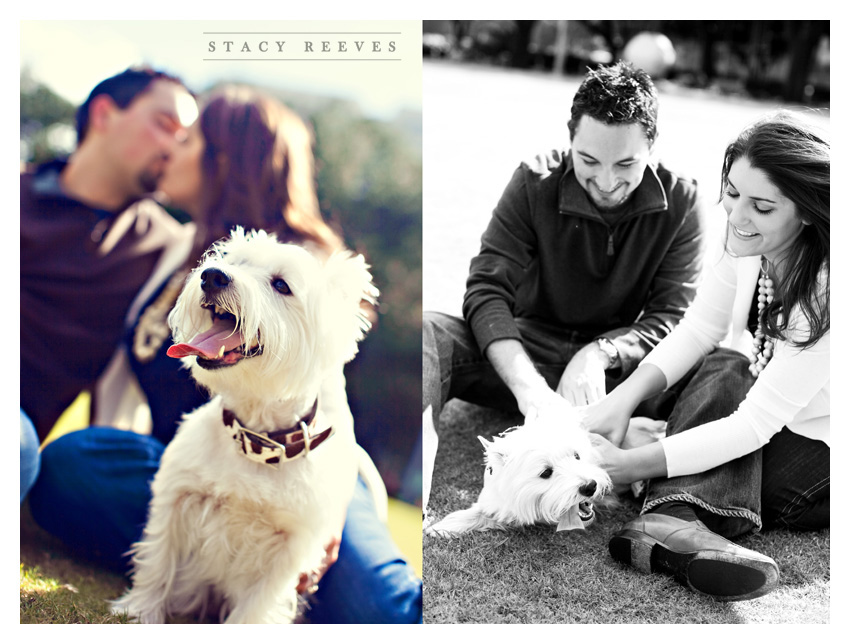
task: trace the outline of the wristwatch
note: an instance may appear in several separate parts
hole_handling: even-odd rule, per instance
[[[616,365],[619,360],[619,354],[615,345],[606,337],[600,337],[595,339],[595,341],[604,354],[608,356],[608,363],[605,370],[611,369]]]

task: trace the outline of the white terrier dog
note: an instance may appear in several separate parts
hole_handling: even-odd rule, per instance
[[[126,613],[144,623],[162,623],[169,614],[197,613],[217,606],[227,623],[288,623],[297,618],[300,602],[296,589],[300,574],[319,570],[331,540],[340,532],[364,454],[355,441],[341,367],[356,355],[359,343],[370,325],[361,308],[362,299],[374,304],[377,293],[363,257],[339,252],[323,264],[299,246],[278,243],[273,235],[236,229],[229,240],[215,245],[189,277],[169,320],[176,343],[168,355],[183,359],[195,380],[215,394],[210,402],[187,415],[165,452],[153,484],[149,518],[141,542],[133,545],[133,588],[113,604],[113,612]]]
[[[527,419],[524,425],[508,429],[490,442],[478,435],[485,451],[485,469],[483,487],[476,502],[468,509],[453,512],[425,529],[425,534],[449,537],[471,531],[481,531],[536,524],[554,524],[558,530],[586,529],[595,521],[594,504],[609,506],[617,503],[616,495],[604,496],[614,490],[609,476],[598,464],[598,454],[592,443],[591,436],[582,426],[579,413],[562,406],[559,417]],[[664,434],[667,423],[646,418],[632,418],[622,448],[628,449],[659,440]],[[630,488],[637,494],[642,486],[634,483]]]
[[[538,523],[557,524],[558,530],[584,528],[594,521],[593,502],[601,499],[611,488],[611,480],[605,471],[597,465],[596,454],[587,431],[581,428],[577,416],[557,424],[536,420],[505,431],[490,442],[479,436],[485,451],[485,470],[483,487],[476,503],[468,509],[454,512],[426,529],[426,534],[449,536],[473,530],[501,529]]]

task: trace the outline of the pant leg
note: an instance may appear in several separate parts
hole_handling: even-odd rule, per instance
[[[150,483],[157,470],[164,446],[156,439],[131,432],[102,427],[92,427],[64,435],[47,445],[42,454],[42,471],[30,495],[31,511],[37,523],[48,532],[56,536],[77,553],[123,572],[129,569],[130,558],[125,556],[131,545],[141,537],[151,496]]]
[[[733,538],[762,527],[761,510],[762,449],[702,473],[665,479],[655,479],[650,482],[643,508],[645,512],[667,501],[684,501],[694,506],[698,516],[710,529],[727,538]],[[755,381],[748,369],[749,360],[740,353],[727,349],[717,349],[706,357],[687,382],[677,400],[668,421],[668,436],[732,415]]]
[[[481,352],[471,331],[463,319],[435,312],[425,312],[423,322],[423,411],[430,406],[436,427],[440,412],[448,399],[457,398],[487,407],[513,412],[518,411],[515,398],[491,364]],[[578,350],[592,339],[540,322],[517,317],[516,322],[524,348],[529,357],[551,388],[556,388],[566,366]]]
[[[40,468],[40,442],[34,426],[32,422],[22,409],[20,412],[20,502],[22,503],[37,479]]]
[[[323,576],[305,619],[311,623],[354,623],[367,624],[390,623],[422,623],[422,581],[418,579],[393,542],[388,529],[378,518],[369,491],[360,479],[346,518],[338,560]]]
[[[783,428],[762,450],[762,519],[767,527],[782,527],[795,530],[817,530],[830,527],[830,447],[821,441],[810,439]]]
[[[436,312],[425,312],[423,319],[423,412],[430,407],[434,426],[438,428],[438,420],[443,407],[449,399],[458,398],[486,406],[498,406],[516,409],[516,404],[510,391],[504,384],[489,362],[482,354],[472,333],[463,319]]]

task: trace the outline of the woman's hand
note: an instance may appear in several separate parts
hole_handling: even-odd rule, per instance
[[[599,434],[591,433],[590,437],[592,445],[597,451],[599,460],[598,465],[608,473],[614,485],[627,484],[633,483],[625,474],[624,460],[626,462],[628,456],[627,451],[620,448],[615,445],[605,437]]]
[[[598,452],[599,464],[609,475],[614,485],[624,485],[648,479],[663,477],[667,477],[667,470],[666,459],[663,448],[660,442],[654,442],[631,449],[622,449],[613,444],[602,435],[590,433],[591,443]]]
[[[629,406],[619,405],[614,397],[609,396],[596,403],[583,407],[580,411],[583,424],[588,431],[604,436],[618,448],[622,444],[626,434],[632,410]]]
[[[588,430],[605,436],[617,447],[622,446],[628,427],[630,417],[640,402],[661,391],[666,388],[666,376],[653,364],[642,364],[622,383],[603,399],[582,409],[583,423]]]

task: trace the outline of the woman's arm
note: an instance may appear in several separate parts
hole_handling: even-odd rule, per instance
[[[760,375],[737,410],[732,415],[660,440],[667,459],[670,477],[702,472],[745,455],[763,446],[784,426],[789,426],[796,422],[829,417],[830,335],[828,331],[814,346],[801,350],[782,341],[776,344],[774,356]]]

